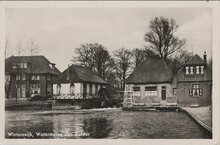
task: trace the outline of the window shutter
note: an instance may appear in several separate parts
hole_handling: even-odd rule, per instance
[[[199,95],[202,96],[203,94],[203,90],[201,89],[199,89]]]
[[[192,89],[189,89],[189,96],[192,96]]]

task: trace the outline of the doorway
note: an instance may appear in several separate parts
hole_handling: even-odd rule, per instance
[[[162,100],[166,100],[166,86],[162,86],[161,94]]]

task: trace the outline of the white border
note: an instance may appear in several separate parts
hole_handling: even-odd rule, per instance
[[[67,1],[63,2],[59,1],[42,1],[38,2],[38,1],[29,2],[19,1],[9,2],[5,1],[1,1],[0,4],[0,57],[1,61],[0,65],[1,79],[2,79],[0,87],[1,96],[0,97],[0,144],[14,144],[18,145],[22,144],[54,144],[60,145],[65,144],[75,144],[79,145],[90,144],[103,144],[107,145],[118,144],[122,145],[139,144],[150,144],[154,145],[158,144],[181,145],[220,145],[219,135],[220,136],[219,132],[220,128],[219,123],[219,106],[220,102],[219,97],[220,97],[219,92],[220,85],[219,72],[220,60],[219,56],[220,52],[220,6],[219,2],[205,2],[207,1],[199,2],[170,2],[158,1],[154,2],[152,1],[148,2],[144,1],[136,1],[138,2],[130,1],[80,1]],[[110,7],[125,8],[133,7],[144,8],[156,7],[167,8],[185,8],[193,8],[208,7],[213,8],[213,52],[212,50],[213,56],[213,139],[85,139],[35,139],[4,139],[5,126],[4,97],[4,51],[5,31],[4,21],[5,17],[4,12],[5,8],[83,8],[95,8],[99,7],[106,8]]]

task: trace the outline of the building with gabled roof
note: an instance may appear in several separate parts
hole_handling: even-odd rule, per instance
[[[26,100],[36,95],[43,97],[47,97],[48,95],[52,95],[52,85],[51,81],[57,77],[60,73],[60,71],[56,68],[54,63],[51,63],[46,57],[39,55],[41,56],[12,56],[6,59],[5,62],[5,68],[6,84],[5,88],[6,92],[6,97],[10,100],[16,99],[19,100]]]
[[[71,65],[58,76],[58,78],[53,81],[54,95],[57,96],[62,95],[60,96],[65,96],[69,94],[70,94],[73,98],[75,94],[85,94],[83,95],[90,94],[96,94],[102,88],[106,88],[106,87],[108,84],[109,83],[104,80],[97,74],[90,69],[88,68],[76,65]]]
[[[75,66],[74,64],[70,66],[65,70],[61,73],[57,79],[52,82],[57,83],[87,83],[100,84],[105,85],[109,83],[104,80],[94,72],[91,69],[84,67],[76,65]]]
[[[53,81],[53,100],[54,98],[53,105],[52,104],[53,109],[64,109],[71,108],[75,106],[77,106],[81,108],[85,108],[100,107],[101,105],[101,101],[107,97],[108,97],[107,87],[109,83],[102,79],[99,75],[94,72],[89,68],[76,65],[75,66],[74,64],[70,66],[59,75],[58,78]]]
[[[212,87],[212,71],[211,67],[207,64],[207,56],[205,52],[204,53],[203,59],[197,54],[192,57],[188,62],[186,62],[184,66],[180,69],[175,77],[175,84],[174,95],[179,98],[178,99],[178,104],[184,106],[204,106],[211,105]]]
[[[141,63],[126,80],[125,91],[126,92],[133,92],[133,100],[133,105],[149,106],[156,105],[166,104],[168,98],[173,97],[173,88],[172,83],[173,75],[171,70],[162,59],[147,59]],[[128,106],[131,104],[126,104],[126,102],[124,99],[124,106]]]
[[[193,56],[190,60],[185,63],[182,68],[178,71],[176,75],[173,75],[171,70],[162,59],[148,59],[141,63],[126,80],[125,90],[124,97],[124,107],[139,106],[152,106],[157,105],[164,106],[172,106],[176,105],[185,106],[204,106],[211,105],[212,89],[212,71],[211,67],[207,63],[207,56],[205,52],[203,59],[197,54]]]

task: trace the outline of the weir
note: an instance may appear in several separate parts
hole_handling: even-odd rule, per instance
[[[56,95],[51,98],[53,100],[52,103],[52,109],[55,110],[72,109],[83,109],[98,108],[105,107],[105,102],[106,99],[102,97],[98,94],[91,94],[83,93],[80,93],[76,94],[68,94]]]

